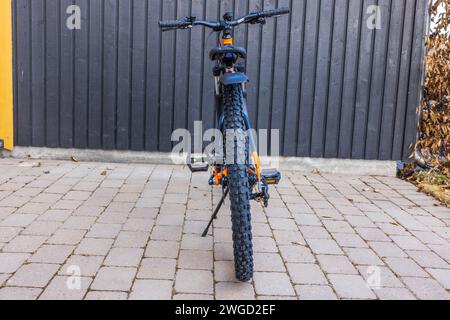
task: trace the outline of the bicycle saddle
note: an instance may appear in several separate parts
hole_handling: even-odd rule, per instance
[[[239,58],[246,59],[247,53],[246,49],[241,47],[231,46],[227,46],[225,47],[219,47],[213,48],[210,52],[210,59],[212,60],[216,60],[220,57],[226,54],[231,53],[237,55]]]

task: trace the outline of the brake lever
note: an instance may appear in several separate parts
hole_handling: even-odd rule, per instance
[[[251,21],[250,20],[250,24],[260,24],[265,25],[266,23],[266,19],[264,18],[257,18],[255,19]]]

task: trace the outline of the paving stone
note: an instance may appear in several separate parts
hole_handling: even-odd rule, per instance
[[[388,266],[399,276],[406,277],[428,277],[425,271],[416,263],[412,259],[400,258],[386,258],[385,261]]]
[[[327,273],[340,274],[358,274],[357,270],[354,267],[350,261],[346,256],[332,255],[317,255],[317,258],[321,267],[323,271]]]
[[[367,286],[366,282],[361,276],[357,275],[351,275],[330,274],[328,277],[332,285],[341,299],[376,299],[375,295]]]
[[[29,259],[30,262],[41,263],[49,263],[60,264],[64,262],[71,254],[75,248],[74,246],[52,245],[44,245],[38,249],[36,253]]]
[[[7,282],[7,286],[33,287],[38,288],[42,288],[46,287],[48,283],[51,279],[56,273],[60,266],[55,264],[50,264],[30,263],[22,266]]]
[[[285,272],[286,270],[283,262],[280,255],[279,254],[265,253],[254,253],[254,265],[255,271],[279,272]]]
[[[334,240],[318,239],[308,239],[307,242],[314,254],[325,254],[338,255],[343,254],[343,252]]]
[[[80,277],[76,281],[69,277],[56,276],[50,283],[46,288],[39,298],[39,300],[82,300],[86,293],[89,286],[92,281],[92,278]]]
[[[214,246],[214,257],[216,261],[230,261],[234,259],[233,251],[233,247],[231,244],[227,243],[216,243]]]
[[[0,221],[0,227],[26,227],[32,223],[38,216],[39,215],[31,214],[12,214],[4,219],[1,223]]]
[[[52,209],[61,209],[74,210],[78,208],[83,202],[79,200],[59,200],[59,201],[52,205]]]
[[[85,239],[81,241],[81,242],[75,251],[75,254],[80,255],[84,255],[91,256],[100,255],[105,256],[109,251],[113,243],[113,239],[103,239],[85,238]]]
[[[293,219],[275,218],[269,218],[269,223],[273,230],[282,230],[297,231],[298,229],[297,225]]]
[[[252,227],[253,236],[258,237],[270,237],[272,236],[272,232],[270,228],[269,224],[263,223],[254,223],[253,222]]]
[[[182,269],[206,270],[213,270],[213,251],[203,251],[185,250],[181,250],[178,262],[178,267]]]
[[[145,253],[145,257],[160,258],[177,258],[179,253],[180,244],[179,242],[171,241],[155,241],[153,240],[148,243]]]
[[[177,261],[173,259],[149,258],[143,260],[139,269],[137,276],[137,278],[144,279],[161,279],[174,280]]]
[[[336,294],[333,291],[331,287],[322,285],[297,285],[295,288],[296,291],[300,300],[308,300],[312,301],[325,300],[327,301],[332,300],[337,300]]]
[[[83,191],[71,191],[67,193],[66,193],[63,198],[65,200],[86,200],[91,196],[91,192]]]
[[[144,249],[132,248],[112,248],[105,260],[104,265],[108,266],[129,267],[138,267],[144,253]]]
[[[178,270],[176,277],[175,286],[175,291],[178,293],[190,293],[209,294],[213,294],[214,290],[213,277],[211,271],[195,270]]]
[[[436,254],[431,251],[406,251],[409,256],[417,263],[422,267],[427,268],[444,268],[442,269],[450,268],[450,265],[441,258]]]
[[[109,301],[126,300],[128,296],[129,295],[125,292],[102,291],[91,291],[89,292],[88,292],[85,298],[85,300],[95,300],[97,301],[102,300]]]
[[[294,284],[320,285],[327,285],[328,282],[324,274],[319,265],[313,264],[299,264],[289,263],[286,265],[291,279]]]
[[[4,252],[12,252],[31,253],[35,252],[45,241],[47,237],[41,236],[23,236],[19,235],[6,245],[2,250]]]
[[[384,265],[383,261],[370,249],[362,248],[345,248],[344,250],[347,254],[352,263],[356,265],[363,265],[380,266]]]
[[[168,280],[136,280],[131,291],[129,299],[132,300],[171,300],[172,294],[173,282]]]
[[[0,288],[0,300],[36,300],[41,293],[42,289],[33,288],[15,287],[2,287],[4,288]]]
[[[253,248],[254,252],[265,253],[277,253],[278,249],[276,243],[273,238],[265,237],[254,237],[253,240]]]
[[[402,280],[407,286],[419,299],[426,300],[450,300],[450,294],[436,281],[432,279],[428,278],[407,277],[403,277]]]
[[[0,288],[3,287],[3,286],[9,278],[12,275],[8,274],[0,274]]]
[[[68,229],[85,230],[89,230],[91,227],[95,222],[96,218],[94,217],[74,216],[70,216],[65,222],[62,226],[63,229]]]
[[[450,290],[450,269],[448,264],[446,267],[448,269],[434,269],[430,268],[426,269],[446,290]]]
[[[213,296],[211,295],[192,294],[177,294],[173,296],[173,300],[190,301],[201,301],[214,300]]]
[[[314,214],[293,214],[294,219],[298,225],[303,226],[321,226],[322,224],[319,218]]]
[[[104,261],[104,257],[100,256],[90,256],[72,255],[66,262],[64,266],[60,269],[59,274],[62,275],[73,275],[74,271],[79,271],[80,275],[84,277],[94,277]]]
[[[62,195],[60,194],[46,193],[41,193],[41,194],[31,200],[31,202],[42,203],[46,203],[50,205],[51,205],[55,204],[58,200],[62,198]]]
[[[285,273],[263,272],[256,272],[254,275],[254,280],[255,290],[257,295],[278,296],[294,296],[295,292],[291,284],[289,277]]]
[[[374,279],[373,277],[379,274],[380,278],[379,287],[382,288],[405,288],[404,284],[400,280],[388,267],[382,266],[359,266],[357,267],[364,279],[368,280],[370,277],[373,281]]]
[[[51,244],[68,245],[75,245],[79,244],[84,237],[87,231],[83,230],[61,229],[57,231],[53,234],[53,235],[48,241],[47,239],[47,243]]]
[[[20,208],[30,200],[30,197],[15,196],[11,195],[12,196],[9,196],[0,201],[0,207],[11,207]]]
[[[137,270],[136,268],[116,267],[102,267],[99,271],[92,284],[91,287],[92,290],[107,291],[128,291],[131,289],[134,277],[135,277]]]
[[[121,231],[118,235],[114,244],[115,247],[130,248],[143,248],[147,246],[148,240],[150,236],[150,233],[145,232],[125,231]]]
[[[415,297],[408,289],[404,288],[382,288],[374,291],[379,298],[379,299],[384,300],[396,300],[394,301],[403,300],[417,300]]]
[[[402,258],[407,257],[407,254],[402,250],[395,244],[391,242],[369,242],[370,247],[382,258],[391,257],[398,258]]]
[[[0,274],[15,273],[21,266],[30,256],[29,254],[23,253],[1,253],[0,251]]]
[[[297,245],[291,245],[287,246],[280,246],[279,249],[282,257],[285,262],[298,263],[315,263],[315,258],[312,254],[311,250],[309,248]]]
[[[323,223],[325,227],[329,232],[334,233],[355,233],[354,229],[352,228],[348,222],[342,221],[324,220]]]
[[[48,210],[50,206],[48,204],[38,203],[28,203],[23,206],[19,208],[16,212],[16,213],[23,214],[31,214],[40,215],[44,213]]]
[[[348,222],[349,222],[351,226],[356,227],[371,228],[375,228],[377,227],[370,219],[365,216],[347,216],[346,218]]]
[[[430,231],[412,231],[412,234],[419,240],[423,243],[425,244],[438,245],[447,244],[447,241],[440,237],[435,233]]]
[[[391,236],[392,240],[401,248],[404,250],[422,250],[427,251],[428,249],[425,245],[415,238],[411,236]]]
[[[358,235],[357,234],[341,233],[333,233],[332,235],[335,240],[338,244],[338,245],[342,247],[353,248],[367,248],[368,246],[366,242]]]
[[[88,233],[86,235],[87,238],[96,238],[111,239],[115,239],[121,230],[122,226],[121,224],[112,224],[94,223]]]
[[[316,226],[301,226],[300,229],[301,233],[305,239],[331,239],[331,236],[325,228]]]
[[[295,244],[302,245],[306,245],[306,242],[302,235],[301,235],[300,231],[293,231],[275,230],[273,233],[277,244],[282,245],[290,245]]]
[[[255,293],[252,285],[247,283],[233,282],[222,282],[216,284],[215,289],[215,295],[217,300],[223,300],[223,301],[227,300],[231,301],[248,300],[255,300]]]
[[[218,228],[214,228],[214,242],[217,243],[232,243],[232,232],[230,229]]]
[[[43,214],[37,218],[37,220],[42,221],[52,221],[63,222],[67,220],[70,216],[72,214],[72,210],[53,210],[53,209],[47,211]]]
[[[213,238],[211,237],[207,237],[203,238],[199,235],[184,234],[182,238],[181,244],[181,248],[183,249],[190,250],[201,250],[205,251],[214,249],[213,248]]]
[[[22,230],[22,228],[18,227],[0,227],[0,242],[5,243],[9,242],[10,241],[19,234]]]
[[[356,228],[357,233],[365,240],[367,241],[386,242],[390,242],[391,240],[386,234],[379,229],[373,228]]]

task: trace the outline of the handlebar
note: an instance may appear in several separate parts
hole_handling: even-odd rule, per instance
[[[195,17],[187,17],[177,20],[163,20],[159,22],[159,27],[165,31],[180,29],[186,29],[191,28],[198,25],[204,26],[212,29],[216,31],[221,31],[228,27],[234,27],[243,23],[264,23],[266,18],[273,17],[277,17],[286,14],[290,13],[290,8],[279,8],[277,9],[255,12],[235,20],[227,21],[229,20],[221,21],[197,21]]]

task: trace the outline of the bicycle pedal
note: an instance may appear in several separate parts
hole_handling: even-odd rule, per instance
[[[204,159],[203,155],[194,155],[192,156],[188,156],[187,161],[187,165],[188,167],[192,173],[201,172],[207,172],[209,169],[209,163],[207,163]]]
[[[265,183],[268,185],[278,185],[281,180],[281,173],[276,169],[265,169],[261,171],[261,182]]]

